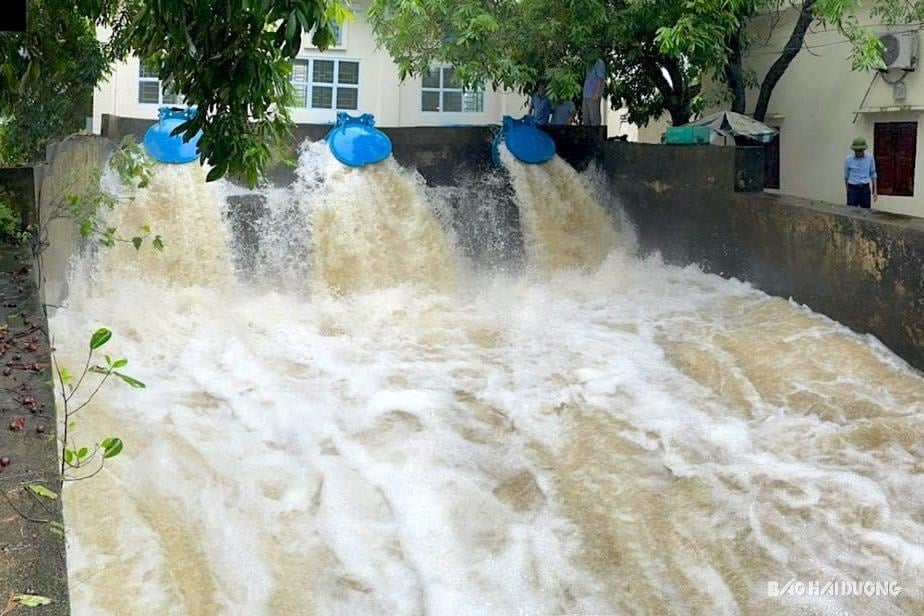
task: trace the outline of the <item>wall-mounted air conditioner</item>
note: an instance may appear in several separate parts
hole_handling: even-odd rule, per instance
[[[888,69],[899,69],[908,71],[915,70],[918,56],[918,31],[913,31],[906,32],[888,33],[878,37],[883,46],[882,54],[884,63]]]

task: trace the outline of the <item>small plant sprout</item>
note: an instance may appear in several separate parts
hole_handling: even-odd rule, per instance
[[[145,383],[121,371],[128,363],[127,359],[114,359],[108,355],[103,355],[104,363],[93,363],[100,349],[112,339],[112,331],[101,327],[90,336],[86,362],[79,374],[73,374],[63,367],[59,366],[55,357],[53,359],[62,401],[62,414],[63,428],[61,432],[61,472],[64,480],[76,480],[89,478],[99,473],[104,466],[106,461],[119,455],[123,449],[123,442],[119,437],[111,436],[91,446],[80,446],[72,439],[73,418],[88,405],[108,380],[113,377],[134,388],[145,388]],[[77,396],[85,391],[89,391],[80,402]]]

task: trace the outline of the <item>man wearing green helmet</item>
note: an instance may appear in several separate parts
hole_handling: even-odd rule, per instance
[[[867,143],[863,137],[857,137],[853,142],[851,148],[854,152],[847,156],[844,163],[844,174],[847,193],[847,205],[867,208],[871,208],[871,201],[878,200],[877,181],[877,176],[875,160],[872,156],[866,156]]]

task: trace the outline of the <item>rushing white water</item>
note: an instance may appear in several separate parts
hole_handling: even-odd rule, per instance
[[[429,211],[418,181],[391,164],[368,171],[346,171],[303,159],[298,186],[268,198],[269,222],[304,215],[308,286],[301,286],[281,240],[262,248],[260,271],[280,276],[250,284],[225,280],[231,252],[216,213],[225,208],[194,173],[157,184],[119,216],[164,233],[165,255],[102,252],[77,263],[67,306],[51,319],[63,363],[77,365],[89,331],[103,323],[113,329],[112,353],[130,358],[129,371],[147,382],[147,390],[108,387],[81,417],[77,431],[83,439],[119,434],[127,448],[100,476],[66,490],[72,600],[76,614],[789,614],[920,614],[924,609],[920,578],[924,564],[924,379],[876,342],[809,311],[736,282],[631,256],[594,201],[588,183],[560,161],[540,169],[508,163],[520,204],[528,255],[540,268],[520,275],[464,272],[442,213]],[[834,578],[899,582],[904,591],[896,597],[767,597],[767,582]],[[190,234],[170,221],[205,220]],[[576,241],[552,223],[565,219]]]
[[[422,178],[401,170],[392,157],[376,165],[356,169],[344,166],[335,160],[326,144],[318,142],[304,148],[300,163],[296,194],[310,202],[313,257],[313,277],[324,287],[340,292],[354,292],[394,286],[407,283],[438,289],[449,289],[453,283],[454,259],[444,231],[425,199]]]
[[[524,244],[532,263],[547,270],[570,269],[596,269],[619,243],[614,229],[592,191],[589,183],[579,176],[570,165],[556,155],[552,160],[542,165],[525,164],[516,160],[506,147],[502,147],[500,153],[502,162],[509,171],[518,198],[521,222],[525,238]]]

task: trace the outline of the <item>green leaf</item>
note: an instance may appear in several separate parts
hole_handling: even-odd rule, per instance
[[[142,225],[140,228],[143,234],[149,234],[151,233],[151,229],[149,225]]]
[[[15,602],[27,607],[37,607],[51,604],[53,599],[44,596],[28,594],[15,594],[12,599]]]
[[[59,377],[62,382],[66,383],[70,383],[73,379],[73,375],[68,372],[66,368],[61,368],[59,371]]]
[[[115,362],[110,365],[114,369],[118,369],[123,367],[127,365],[128,361],[128,360],[123,358],[123,359],[116,360]]]
[[[77,455],[78,460],[81,460],[87,456],[88,452],[88,448],[84,447],[79,449],[76,455]]]
[[[64,453],[64,457],[65,461],[68,465],[72,465],[75,458],[75,452],[71,449],[65,449]]]
[[[133,245],[136,250],[140,250],[141,246],[142,246],[143,240],[141,237],[136,236],[131,239]]]
[[[123,443],[121,439],[116,437],[111,437],[102,441],[101,445],[104,449],[104,453],[103,457],[107,459],[115,457],[121,453],[123,449]]]
[[[219,179],[226,173],[227,169],[227,165],[217,165],[210,170],[207,175],[206,180],[207,182],[211,182]]]
[[[153,248],[158,251],[163,251],[164,247],[164,244],[160,235],[156,235],[152,243]]]
[[[104,345],[111,339],[112,335],[111,331],[105,328],[100,328],[91,336],[90,343],[90,349],[95,350],[100,348]]]
[[[112,372],[127,384],[134,388],[145,388],[146,386],[143,382],[132,377],[119,372]]]
[[[54,492],[46,487],[40,484],[30,484],[27,486],[30,491],[39,496],[53,500],[57,499],[58,495]]]

